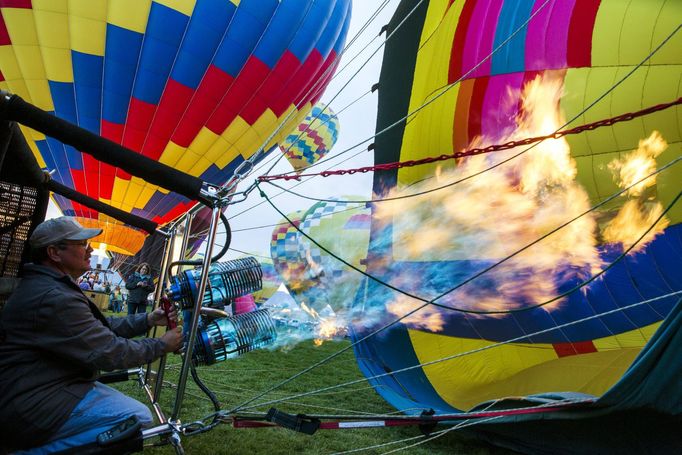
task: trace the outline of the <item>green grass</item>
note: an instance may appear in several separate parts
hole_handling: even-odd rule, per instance
[[[359,430],[320,430],[311,436],[280,428],[236,429],[229,424],[223,424],[210,431],[199,435],[183,437],[183,447],[188,453],[203,454],[327,454],[392,442],[421,435],[417,427],[363,429]],[[316,362],[349,345],[348,341],[327,342],[321,347],[314,346],[312,342],[304,342],[287,351],[255,351],[225,362],[198,369],[200,378],[214,391],[220,400],[222,409],[231,409]],[[395,411],[366,382],[272,405],[262,406],[253,411],[265,412],[272,406],[290,413],[327,414],[390,413]],[[357,366],[351,349],[328,364],[316,369],[257,401],[279,399],[298,393],[311,391],[364,377]],[[443,436],[426,441],[422,438],[359,453],[382,453],[419,441],[426,443],[407,449],[403,453],[418,454],[501,454],[510,452],[467,439],[453,430]],[[190,378],[180,416],[184,424],[209,415],[214,411],[211,404]],[[163,390],[161,401],[165,413],[170,416],[176,392],[172,387],[176,384],[180,366],[178,356],[170,356],[165,380],[169,383]],[[146,403],[144,392],[133,382],[114,385],[120,390]],[[145,449],[150,454],[171,454],[176,452],[171,446]]]

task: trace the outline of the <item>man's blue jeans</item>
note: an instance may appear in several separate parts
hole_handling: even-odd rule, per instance
[[[133,415],[137,416],[143,426],[149,426],[153,421],[151,411],[141,403],[112,388],[95,381],[95,387],[81,401],[74,409],[66,422],[52,437],[45,445],[26,451],[13,452],[17,454],[29,454],[34,455],[52,453],[94,442],[99,434],[109,429],[118,423]]]

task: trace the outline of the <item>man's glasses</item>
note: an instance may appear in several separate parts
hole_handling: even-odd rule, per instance
[[[89,247],[89,243],[86,239],[81,241],[64,241],[57,243],[57,247],[61,249],[65,249],[69,246],[72,245],[81,246],[85,248]]]

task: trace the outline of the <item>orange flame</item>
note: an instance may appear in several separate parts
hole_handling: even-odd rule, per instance
[[[313,320],[317,322],[317,327],[316,332],[314,335],[314,344],[317,346],[321,346],[325,340],[330,340],[344,333],[347,324],[343,320],[343,318],[338,316],[328,317],[320,317],[319,313],[302,302],[300,306]]]
[[[468,157],[460,161],[455,169],[440,172],[439,179],[433,179],[411,186],[410,193],[439,188],[443,181],[457,181],[464,177],[475,176],[449,188],[434,191],[425,196],[407,198],[379,204],[375,213],[379,220],[393,223],[393,252],[395,259],[408,261],[479,260],[496,261],[514,253],[569,220],[588,210],[591,205],[587,193],[575,180],[577,169],[566,140],[561,138],[543,141],[509,162],[488,170],[494,165],[522,151],[517,149],[500,153]],[[594,273],[602,266],[596,246],[597,225],[593,216],[583,216],[485,275],[494,282],[491,289],[465,287],[453,293],[442,303],[463,308],[500,310],[547,301],[557,294],[556,286],[557,276],[579,270]],[[551,133],[565,122],[558,108],[563,91],[562,79],[549,76],[539,77],[523,87],[521,112],[516,119],[517,127],[512,134],[495,142],[504,142]],[[424,313],[420,318],[413,314],[415,324],[431,327],[442,325],[433,314]],[[404,311],[411,303],[400,300],[393,303],[389,311]],[[491,138],[480,137],[471,146],[479,147],[494,142]]]
[[[319,314],[312,308],[308,307],[305,303],[306,302],[301,302],[300,306],[302,310],[308,314],[314,319],[319,319]]]
[[[345,324],[341,318],[335,317],[331,317],[329,318],[320,318],[315,337],[314,342],[316,346],[321,346],[324,341],[333,339],[345,333],[347,324]]]
[[[656,167],[656,158],[667,148],[667,144],[658,131],[654,131],[647,139],[640,140],[638,149],[630,153],[621,159],[616,159],[608,164],[608,168],[612,171],[614,180],[622,189],[633,184],[655,171]],[[656,184],[656,177],[655,175],[631,187],[626,193],[628,196],[641,197],[646,189]]]
[[[661,214],[663,210],[660,203],[642,203],[636,200],[629,200],[622,207],[615,218],[608,224],[603,233],[604,239],[608,242],[616,243],[619,242],[628,247],[636,242],[649,226],[651,226]],[[642,239],[633,249],[633,251],[638,251],[644,248],[648,242],[652,240],[668,226],[669,222],[664,216]]]
[[[658,132],[654,131],[647,139],[640,140],[638,149],[628,154],[621,159],[616,159],[609,163],[608,167],[611,171],[617,184],[622,188],[635,185],[628,189],[624,196],[630,198],[620,209],[616,215],[606,226],[603,232],[604,239],[608,242],[621,243],[626,247],[634,244],[651,225],[656,224],[634,247],[632,251],[640,251],[669,225],[669,220],[663,216],[657,223],[656,220],[664,212],[660,202],[653,201],[647,190],[656,185],[656,175],[636,183],[656,170],[656,159],[667,147],[667,143]]]

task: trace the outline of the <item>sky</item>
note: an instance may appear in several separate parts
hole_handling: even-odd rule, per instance
[[[373,85],[378,82],[386,34],[379,35],[380,30],[390,19],[400,0],[354,0],[353,8],[346,49],[336,73],[320,100],[337,113],[340,123],[339,137],[334,147],[322,161],[317,172],[328,168],[347,169],[373,165],[373,155],[366,149],[373,141],[376,119],[377,93],[368,93]],[[243,256],[244,252],[257,256],[270,257],[270,240],[274,225],[281,221],[281,216],[253,190],[247,200],[229,207],[226,212],[233,232],[230,252],[224,258],[229,259]],[[323,198],[346,196],[368,197],[371,193],[372,173],[348,176],[316,177],[304,182],[276,182],[308,196]],[[308,208],[316,202],[288,194],[276,195],[282,191],[265,183],[263,189],[284,214]],[[274,160],[269,157],[256,167],[257,172],[250,174],[236,190],[241,191],[250,186],[257,176],[269,170]],[[283,157],[268,174],[278,174],[293,171],[291,166]],[[62,215],[54,205],[50,204],[48,218]],[[219,234],[215,248],[221,248],[224,237]],[[376,11],[380,10],[373,20],[367,24]],[[344,151],[343,155],[338,158],[334,156]],[[361,143],[358,147],[345,151]]]

